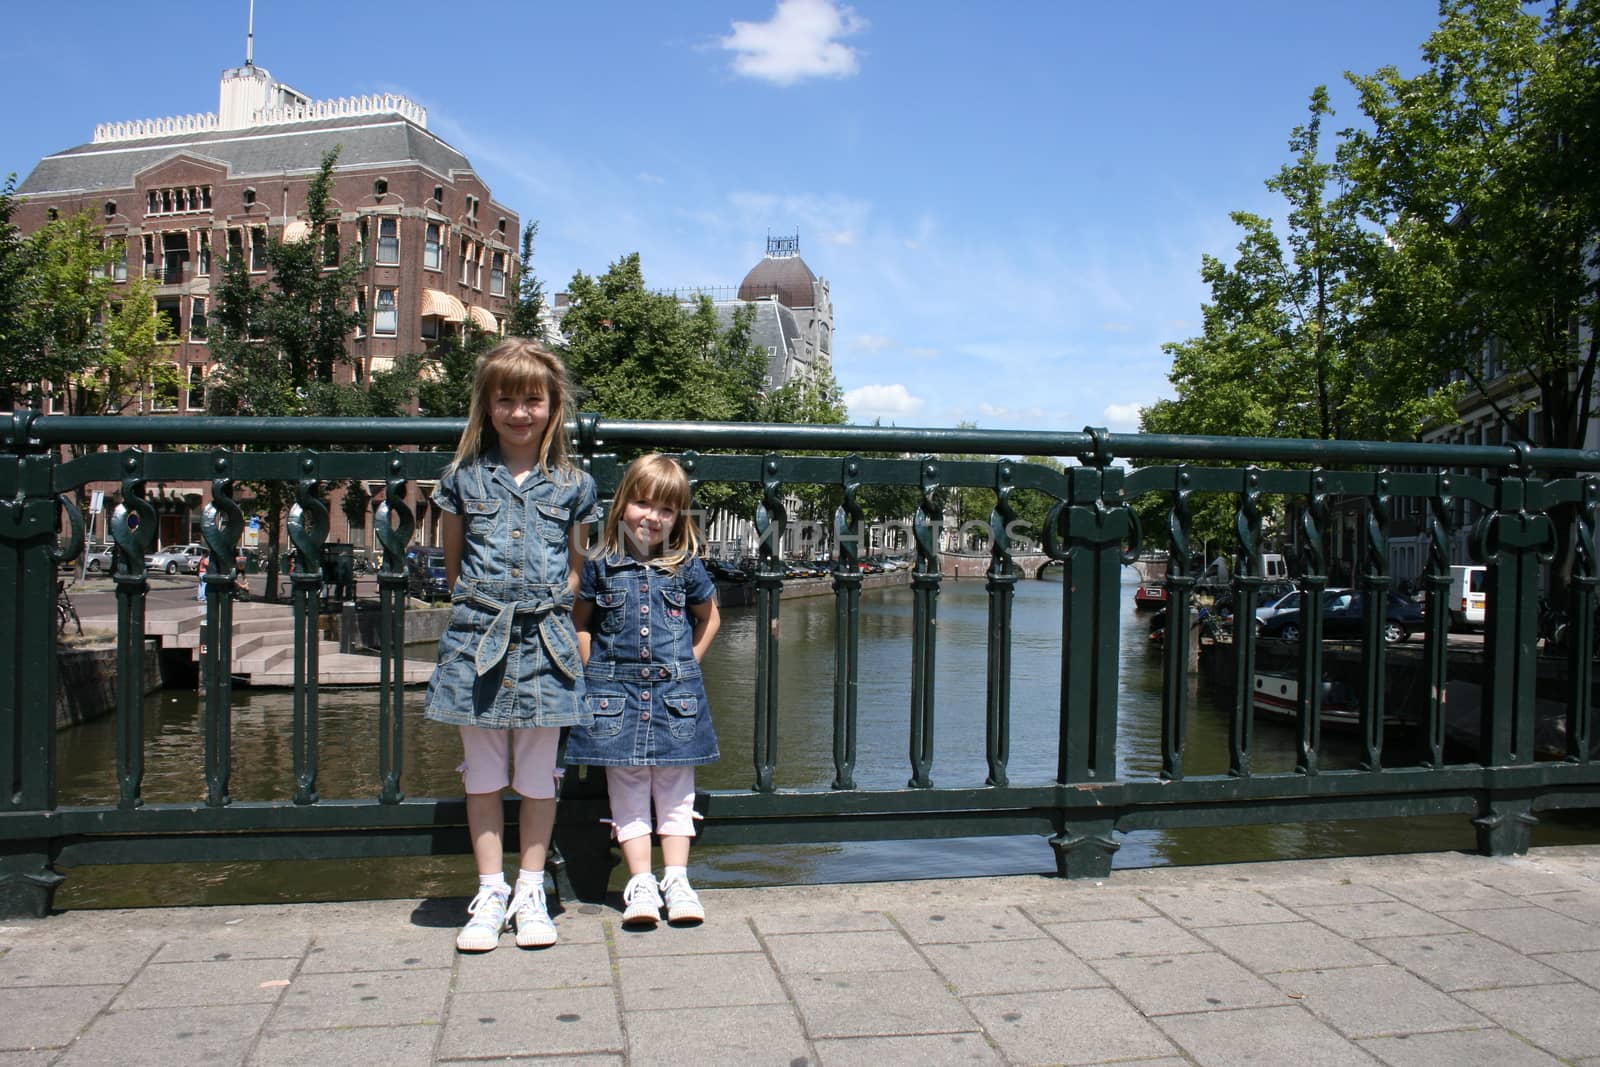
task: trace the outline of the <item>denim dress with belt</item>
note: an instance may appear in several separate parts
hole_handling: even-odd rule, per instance
[[[716,589],[700,559],[690,558],[674,573],[619,554],[585,563],[578,596],[594,602],[590,655],[585,671],[585,703],[592,718],[570,732],[566,753],[568,765],[627,766],[686,766],[715,762],[720,756],[699,664],[693,654],[693,621],[687,608],[712,600]]]
[[[439,509],[461,516],[464,539],[459,574],[452,592],[450,622],[438,645],[438,664],[429,683],[424,704],[425,718],[442,723],[492,728],[561,727],[588,721],[583,702],[582,666],[571,616],[569,541],[573,528],[599,519],[595,485],[589,473],[569,468],[546,474],[536,469],[518,485],[494,449],[444,476],[431,500]]]

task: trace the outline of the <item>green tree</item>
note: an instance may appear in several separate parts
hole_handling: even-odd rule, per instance
[[[134,409],[144,412],[153,393],[178,389],[181,384],[178,368],[171,360],[166,345],[176,340],[165,317],[156,314],[153,281],[136,278],[107,308],[99,334],[95,362],[69,378],[66,384],[66,410],[73,415],[118,415]]]
[[[462,332],[441,338],[422,365],[421,375],[416,387],[420,411],[424,417],[463,418],[468,414],[475,365],[478,357],[501,340],[496,336],[480,329],[469,318]],[[512,336],[527,336],[515,333],[508,324],[508,334]]]
[[[214,327],[209,342],[215,367],[206,399],[212,413],[249,416],[366,415],[378,410],[399,414],[391,396],[416,381],[417,365],[408,363],[409,379],[398,364],[390,376],[376,375],[366,388],[336,380],[335,367],[348,361],[346,341],[360,320],[354,308],[356,275],[365,267],[358,257],[340,254],[337,237],[327,225],[336,219],[330,199],[338,150],[328,151],[308,185],[304,215],[309,235],[301,241],[283,241],[275,234],[268,241],[266,256],[270,274],[263,284],[253,285],[239,251],[229,251],[214,296]],[[267,585],[269,593],[277,588],[282,515],[291,498],[290,487],[279,482],[253,485],[257,500],[267,511],[268,552]]]
[[[15,177],[8,175],[0,192],[0,407],[12,408],[27,402],[27,389],[38,379],[30,380],[26,375],[26,370],[35,353],[27,311],[27,281],[32,269],[32,247],[11,221],[16,205],[14,193]]]
[[[1498,399],[1485,371],[1489,352],[1507,373],[1537,387],[1540,411],[1539,444],[1580,449],[1586,441],[1600,341],[1596,278],[1600,268],[1600,91],[1600,1],[1586,0],[1530,5],[1514,0],[1445,0],[1438,28],[1422,48],[1428,69],[1409,79],[1390,66],[1366,77],[1350,76],[1373,128],[1350,133],[1350,172],[1369,220],[1388,234],[1389,251],[1374,314],[1385,329],[1431,361],[1438,380],[1458,372],[1499,417],[1509,440],[1527,439],[1525,412]]]
[[[54,218],[22,241],[25,247],[18,255],[14,246],[2,255],[10,261],[5,269],[22,268],[16,291],[20,293],[18,321],[12,325],[18,344],[7,344],[9,358],[0,372],[0,392],[14,404],[44,407],[44,392],[66,394],[69,384],[98,361],[100,339],[98,324],[114,284],[108,271],[113,260],[91,211]]]
[[[516,296],[506,323],[506,335],[517,337],[538,338],[543,337],[544,293],[543,281],[535,274],[533,267],[535,241],[539,226],[538,221],[530,221],[525,226],[522,234],[516,281]]]

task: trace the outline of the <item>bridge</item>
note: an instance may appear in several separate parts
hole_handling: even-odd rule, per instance
[[[1592,743],[1600,454],[1519,447],[1268,440],[1119,434],[608,421],[584,415],[572,427],[576,455],[609,494],[623,466],[611,449],[674,451],[694,480],[754,488],[761,559],[755,579],[756,680],[749,712],[754,768],[749,788],[705,791],[699,804],[720,842],[736,844],[1037,834],[1050,843],[1060,876],[1105,879],[1125,831],[1429,815],[1463,819],[1486,855],[1524,853],[1542,813],[1600,807],[1600,778]],[[437,478],[450,453],[407,446],[449,446],[463,430],[459,420],[225,419],[181,417],[77,418],[18,411],[0,422],[0,586],[15,592],[0,609],[0,840],[0,915],[47,912],[56,887],[74,865],[435,855],[470,851],[461,796],[411,797],[402,792],[404,689],[405,564],[418,482]],[[1308,617],[1296,655],[1295,766],[1263,772],[1253,761],[1255,637],[1247,627],[1226,651],[1237,686],[1223,722],[1189,721],[1189,630],[1173,627],[1162,654],[1159,768],[1152,777],[1119,764],[1119,648],[1123,566],[1153,546],[1188,561],[1196,497],[1221,497],[1235,513],[1233,600],[1239,617],[1252,616],[1260,584],[1262,500],[1276,495],[1302,501],[1300,586],[1315,603],[1326,586],[1334,497],[1369,501],[1360,591],[1375,606],[1389,591],[1388,517],[1403,498],[1424,516],[1430,549],[1414,750],[1386,752],[1387,655],[1380,611],[1366,611],[1353,766],[1325,767],[1322,618]],[[294,716],[283,724],[278,794],[234,800],[231,732],[236,621],[230,597],[207,596],[202,766],[187,769],[204,791],[188,803],[147,803],[142,791],[147,762],[171,757],[148,738],[143,688],[150,592],[143,561],[158,524],[148,488],[177,482],[205,489],[211,590],[221,592],[246,523],[235,493],[244,482],[281,482],[295,501],[286,525],[299,564],[292,580]],[[860,705],[863,633],[859,561],[842,549],[832,581],[838,624],[834,677],[815,681],[832,699],[832,780],[823,789],[778,786],[779,732],[796,714],[781,701],[783,565],[770,546],[782,544],[789,487],[805,485],[836,492],[841,545],[861,544],[864,488],[889,485],[915,494],[912,634],[904,750],[858,752]],[[353,478],[385,484],[374,527],[382,546],[377,741],[370,751],[340,754],[372,767],[372,794],[338,801],[320,797],[318,599],[330,484]],[[54,691],[56,573],[83,552],[81,500],[96,485],[115,486],[122,501],[111,519],[117,611],[116,800],[74,807],[58,803]],[[989,556],[983,745],[981,786],[935,785],[935,761],[952,759],[947,731],[936,734],[943,494],[954,486],[991,491],[999,540]],[[1031,562],[1004,539],[1016,490],[1050,497],[1042,556],[1062,568],[1058,705],[1028,708],[1028,723],[1051,723],[1054,773],[1015,781],[1011,770],[1013,593]],[[1473,516],[1471,544],[1487,570],[1489,611],[1478,731],[1466,745],[1445,745],[1449,546],[1459,505]],[[601,774],[568,775],[563,785],[559,872],[567,899],[601,896],[613,858],[597,823],[608,811]],[[1565,606],[1573,623],[1567,658],[1541,661],[1537,631],[1543,571],[1552,543],[1577,545]],[[1541,758],[1533,742],[1540,700],[1559,708],[1567,747],[1558,759]],[[1186,617],[1199,579],[1179,562],[1166,576],[1171,612]],[[1185,761],[1202,728],[1207,751],[1225,754],[1221,773],[1194,773]],[[1141,528],[1132,504],[1150,499],[1166,512],[1158,531]],[[1020,455],[1079,457],[1063,471],[1014,461]]]

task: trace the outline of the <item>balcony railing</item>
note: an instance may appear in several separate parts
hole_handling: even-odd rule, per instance
[[[752,708],[754,784],[701,796],[706,827],[720,844],[1034,834],[1048,837],[1063,877],[1107,876],[1120,831],[1438,814],[1470,819],[1486,854],[1522,852],[1541,812],[1600,806],[1591,730],[1600,453],[1497,447],[1038,432],[599,421],[585,415],[573,427],[577,454],[607,495],[621,474],[617,454],[657,449],[678,453],[695,484],[738,483],[760,499],[753,516],[762,540],[755,589],[757,658]],[[399,673],[417,482],[437,479],[463,427],[453,420],[74,418],[19,412],[0,423],[0,586],[10,590],[0,629],[0,914],[44,911],[65,866],[92,863],[406,855],[469,851],[462,797],[405,797],[401,722],[420,712]],[[1163,661],[1159,775],[1135,777],[1118,764],[1120,567],[1151,547],[1168,549],[1170,617],[1188,619],[1196,593],[1192,513],[1205,497],[1225,497],[1234,515],[1234,618],[1254,618],[1266,499],[1292,501],[1301,588],[1313,603],[1329,582],[1330,519],[1342,500],[1361,503],[1359,590],[1376,606],[1394,584],[1386,541],[1395,502],[1409,497],[1424,510],[1428,546],[1416,750],[1391,763],[1384,750],[1390,658],[1379,612],[1370,611],[1358,652],[1358,765],[1323,767],[1325,649],[1320,615],[1310,612],[1286,668],[1297,679],[1295,768],[1266,774],[1253,767],[1252,681],[1268,648],[1247,626],[1206,650],[1210,672],[1233,681],[1221,774],[1188,774],[1191,629],[1170,625]],[[230,599],[212,595],[204,606],[211,639],[204,653],[204,800],[145,804],[144,637],[149,588],[143,564],[157,527],[150,483],[202,486],[211,581],[224,582],[246,524],[235,494],[244,483],[282,482],[295,499],[285,524],[299,565],[291,580],[297,643],[289,800],[234,802],[230,796]],[[315,630],[320,554],[328,534],[327,486],[347,479],[384,485],[377,521],[382,672],[371,796],[330,802],[317,795],[319,706]],[[84,546],[78,491],[111,482],[120,501],[111,522],[118,618],[117,802],[86,807],[57,804],[54,577]],[[828,486],[838,500],[833,584],[838,630],[832,693],[834,778],[830,788],[789,789],[778,786],[780,628],[786,496],[797,486]],[[904,789],[864,789],[856,744],[861,574],[855,546],[864,524],[863,491],[898,486],[914,495],[913,630]],[[935,745],[941,493],[960,486],[993,490],[983,745],[986,785],[936,787],[931,768],[949,753]],[[1054,722],[1054,774],[1021,782],[1010,772],[1012,611],[1017,574],[1008,528],[1023,489],[1051,498],[1044,550],[1063,569],[1058,702],[1027,712]],[[1446,746],[1450,543],[1459,500],[1476,516],[1469,539],[1489,581],[1481,708],[1466,748]],[[604,886],[607,842],[592,830],[605,808],[599,775],[568,775],[557,838],[570,888],[585,896]],[[1549,563],[1570,559],[1568,651],[1557,659],[1540,654],[1538,608]],[[1558,679],[1563,751],[1535,751],[1536,704],[1552,697],[1541,671]],[[1133,504],[1157,499],[1161,529],[1142,527]],[[1063,472],[1015,460],[1017,456],[1076,457]],[[725,733],[743,712],[718,708]]]

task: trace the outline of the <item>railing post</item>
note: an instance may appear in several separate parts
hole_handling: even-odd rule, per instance
[[[289,511],[287,526],[297,565],[291,579],[294,638],[294,686],[292,740],[296,805],[317,802],[319,714],[319,620],[320,596],[324,581],[322,554],[329,528],[327,506],[318,494],[318,459],[313,452],[300,458],[301,476],[296,487],[296,502]],[[403,680],[403,662],[395,665]],[[397,767],[394,777],[398,778],[399,752],[395,754]]]
[[[1447,724],[1448,644],[1450,613],[1447,600],[1450,581],[1450,517],[1453,506],[1451,477],[1447,472],[1436,475],[1436,492],[1429,498],[1426,525],[1428,536],[1425,621],[1426,633],[1424,652],[1427,676],[1426,721],[1423,728],[1427,765],[1432,768],[1443,767]]]
[[[1360,764],[1363,770],[1380,770],[1384,729],[1388,650],[1385,638],[1391,577],[1388,573],[1388,532],[1390,517],[1389,479],[1386,471],[1377,475],[1372,496],[1368,502],[1364,542],[1366,565],[1361,582],[1364,627],[1363,686],[1360,714],[1362,753]]]
[[[941,576],[938,541],[944,511],[935,499],[940,489],[938,462],[933,457],[923,456],[921,462],[921,499],[913,517],[913,529],[917,558],[912,574],[913,601],[911,694],[909,748],[912,775],[908,783],[909,788],[929,788],[932,784],[930,775],[934,744],[936,659],[937,649],[937,608]]]
[[[1324,616],[1323,603],[1328,581],[1325,551],[1321,543],[1327,520],[1326,477],[1319,467],[1311,471],[1309,496],[1301,515],[1303,540],[1301,548],[1303,568],[1300,605],[1301,632],[1299,649],[1297,718],[1299,735],[1296,770],[1309,776],[1318,773],[1323,695],[1322,681]]]
[[[861,484],[862,461],[858,455],[845,458],[842,468],[844,497],[835,517],[836,562],[833,585],[835,593],[835,661],[833,715],[834,789],[853,789],[858,716],[861,571],[858,560],[864,513],[857,499]]]
[[[1010,547],[1010,526],[1017,516],[1009,498],[1014,488],[1012,464],[1007,460],[996,464],[996,502],[990,518],[991,562],[987,572],[988,624],[986,687],[986,733],[987,785],[1002,786],[1008,784],[1007,766],[1009,755],[1011,709],[1010,704],[1012,653],[1011,628],[1017,574]]]
[[[30,449],[28,429],[38,412],[14,412],[0,426],[0,539],[0,587],[9,591],[8,606],[0,610],[0,771],[0,811],[53,811],[56,806],[55,744],[56,632],[54,610],[56,566],[51,552],[57,529],[57,505],[52,486],[54,457]],[[0,917],[48,914],[62,876],[51,867],[55,843],[47,838],[0,842]]]
[[[1252,772],[1254,693],[1257,645],[1254,630],[1260,588],[1263,581],[1260,536],[1262,517],[1260,509],[1260,471],[1253,466],[1246,470],[1235,518],[1235,529],[1239,541],[1233,585],[1234,597],[1232,646],[1234,659],[1234,708],[1230,711],[1229,774],[1236,777],[1249,777]]]
[[[380,594],[379,646],[380,650],[379,755],[380,802],[397,805],[404,797],[399,785],[403,760],[404,634],[408,572],[405,554],[415,528],[415,515],[404,499],[407,487],[404,454],[392,451],[388,460],[384,499],[374,515],[374,531],[383,548],[383,559],[378,578]]]
[[[1163,644],[1163,665],[1161,707],[1161,778],[1169,781],[1182,779],[1187,710],[1190,619],[1196,576],[1190,572],[1192,520],[1189,505],[1191,475],[1181,463],[1176,470],[1172,505],[1169,515],[1170,546],[1167,579],[1167,619]]]
[[[781,595],[784,567],[780,549],[787,518],[781,491],[781,456],[769,453],[762,463],[762,496],[755,515],[759,559],[756,577],[757,653],[753,750],[756,778],[753,788],[759,792],[773,792],[778,728],[779,682],[779,634]]]
[[[232,456],[220,450],[213,454],[212,498],[202,513],[202,535],[210,551],[207,572],[200,580],[206,584],[206,642],[201,654],[201,677],[203,688],[208,806],[227,805],[231,763],[233,613],[238,545],[244,526],[242,511],[232,496],[234,483],[231,476]]]

